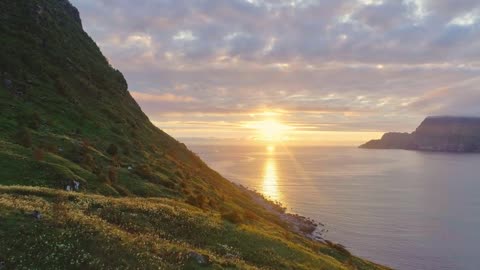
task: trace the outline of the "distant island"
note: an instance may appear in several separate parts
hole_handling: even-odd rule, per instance
[[[428,151],[451,152],[469,153],[474,152],[480,152],[480,117],[437,116],[434,116],[426,118],[414,132],[410,133],[403,133],[393,132],[384,134],[380,140],[372,140],[360,146],[360,148],[371,149],[398,149]]]

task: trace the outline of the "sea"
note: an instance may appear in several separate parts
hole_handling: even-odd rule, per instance
[[[291,147],[275,145],[265,146],[204,146],[193,145],[189,147],[214,169],[230,180],[256,190],[273,200],[281,202],[288,210],[314,219],[324,224],[326,229],[325,238],[342,244],[357,256],[397,269],[412,270],[480,270],[480,154],[460,154],[390,150],[370,150],[351,147]]]

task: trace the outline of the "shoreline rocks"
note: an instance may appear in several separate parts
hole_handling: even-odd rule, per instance
[[[298,214],[286,212],[286,208],[277,203],[268,200],[261,194],[257,192],[240,185],[240,187],[249,192],[253,199],[259,204],[272,213],[277,214],[281,220],[288,224],[293,232],[294,232],[316,241],[324,242],[323,236],[329,230],[325,230],[325,225],[310,218],[302,216]]]

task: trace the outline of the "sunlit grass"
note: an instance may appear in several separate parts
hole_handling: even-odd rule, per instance
[[[234,225],[222,219],[218,213],[201,210],[176,200],[156,198],[111,198],[102,196],[73,193],[44,188],[12,186],[8,187],[0,186],[0,238],[1,259],[6,261],[8,266],[14,266],[18,269],[34,268],[39,269],[50,269],[82,266],[87,269],[134,268],[143,268],[188,269],[193,266],[188,254],[194,252],[208,256],[211,263],[205,269],[264,269],[273,267],[277,269],[348,269],[348,264],[356,264],[361,269],[375,269],[374,266],[354,257],[347,256],[325,245],[308,240],[266,221]],[[41,220],[35,220],[30,214],[37,209],[42,215]]]

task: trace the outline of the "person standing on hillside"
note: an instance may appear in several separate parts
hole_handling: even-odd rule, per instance
[[[79,191],[80,185],[80,183],[79,182],[74,180],[73,182],[73,186],[75,191]]]

